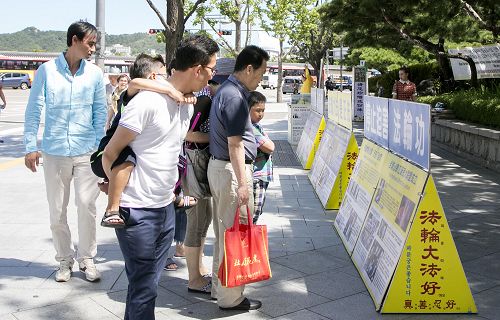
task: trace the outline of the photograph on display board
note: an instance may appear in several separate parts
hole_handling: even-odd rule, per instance
[[[383,219],[380,223],[379,227],[377,231],[377,236],[382,240],[384,240],[387,230],[388,226],[387,222],[384,220]]]
[[[405,196],[403,196],[402,199],[395,221],[401,228],[404,232],[406,232],[410,219],[415,207],[415,203],[413,202]]]
[[[375,240],[372,245],[368,254],[368,256],[363,267],[369,279],[373,282],[374,280],[381,257],[384,252],[384,251],[381,245]]]
[[[370,212],[366,221],[366,223],[361,235],[360,239],[362,244],[367,250],[370,246],[379,224],[379,220],[378,220],[373,212]]]

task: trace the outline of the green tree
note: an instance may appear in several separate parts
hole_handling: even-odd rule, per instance
[[[284,55],[283,46],[287,38],[293,33],[298,22],[297,18],[297,12],[302,12],[307,10],[307,2],[303,0],[266,0],[263,7],[259,8],[259,12],[261,17],[262,26],[267,33],[279,40],[278,69],[277,100],[277,102],[282,102],[283,62]],[[267,17],[269,22],[265,21]]]
[[[367,68],[373,68],[378,70],[383,73],[396,69],[404,65],[411,65],[421,63],[429,62],[431,58],[427,52],[419,48],[412,48],[406,55],[394,49],[370,47],[353,48],[345,60],[345,64],[353,66],[359,64],[360,60],[365,60]]]
[[[326,54],[327,50],[340,43],[341,37],[334,28],[336,21],[325,18],[325,11],[320,8],[317,1],[315,5],[311,7],[309,2],[297,9],[296,14],[297,25],[289,34],[292,43],[298,50],[298,54],[305,62],[309,62],[318,73],[321,71],[321,63]]]
[[[375,46],[387,48],[392,48],[399,45],[403,42],[422,48],[434,56],[438,62],[444,80],[452,79],[452,74],[449,59],[451,57],[463,59],[469,63],[472,69],[476,67],[469,57],[449,56],[445,50],[445,40],[457,42],[465,41],[470,42],[477,41],[480,37],[481,25],[467,14],[463,6],[464,1],[456,0],[446,0],[438,1],[428,0],[402,1],[390,0],[386,1],[366,0],[333,0],[324,7],[323,19],[336,21],[335,28],[346,32],[346,39],[350,46]],[[477,1],[483,4],[490,1]]]
[[[196,11],[199,6],[208,0],[198,0],[193,3],[188,0],[165,0],[166,4],[166,11],[165,18],[162,14],[151,0],[145,0],[157,16],[165,29],[160,37],[165,43],[165,47],[166,63],[168,64],[173,58],[177,47],[183,37],[186,23]]]

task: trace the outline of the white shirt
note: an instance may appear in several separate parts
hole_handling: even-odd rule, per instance
[[[119,124],[120,125],[139,134],[130,144],[137,157],[137,162],[121,198],[120,205],[129,208],[159,208],[167,206],[173,201],[175,185],[178,179],[178,158],[182,144],[187,133],[191,117],[193,113],[193,105],[179,105],[168,96],[148,91],[142,91],[135,96],[124,109]]]

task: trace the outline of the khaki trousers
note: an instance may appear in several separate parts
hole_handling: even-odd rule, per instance
[[[208,178],[213,199],[214,206],[213,211],[213,227],[216,239],[214,244],[213,265],[212,292],[212,297],[216,297],[219,307],[232,307],[237,305],[244,300],[243,292],[244,286],[229,288],[221,286],[217,276],[220,264],[223,258],[224,252],[224,234],[225,230],[233,225],[236,211],[238,206],[237,191],[238,185],[235,173],[230,162],[210,159],[208,170]],[[250,212],[253,212],[253,180],[252,175],[253,165],[245,165],[247,184],[250,198],[249,200]],[[241,208],[240,222],[247,224],[247,218],[246,207]]]
[[[71,180],[74,179],[75,202],[76,202],[78,218],[78,234],[79,238],[76,257],[79,262],[85,259],[92,258],[96,255],[97,250],[96,239],[96,207],[95,203],[99,193],[99,189],[97,185],[98,179],[92,172],[90,164],[90,153],[76,157],[55,156],[43,153],[43,164],[47,198],[49,206],[50,216],[50,225],[52,233],[53,242],[56,252],[56,261],[70,260],[75,257],[75,252],[72,247],[71,233],[67,221],[67,208],[69,201]]]

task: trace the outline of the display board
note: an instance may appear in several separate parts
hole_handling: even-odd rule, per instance
[[[364,138],[362,143],[358,157],[344,197],[339,211],[334,224],[350,256],[354,247],[359,235],[364,222],[378,182],[380,178],[382,168],[388,151],[372,142]]]
[[[321,202],[326,209],[339,209],[351,174],[357,159],[359,151],[355,138],[351,131],[337,124],[332,121],[328,121],[320,144],[309,175],[312,184]]]
[[[387,313],[472,313],[477,312],[437,191],[430,170],[430,106],[411,102],[365,96],[365,139],[335,223],[335,227],[360,274],[378,310]]]
[[[364,117],[364,98],[367,93],[367,71],[365,66],[355,66],[353,69],[353,76],[354,80],[353,87],[353,95],[352,95],[354,110],[354,116],[352,120],[357,121],[363,121]]]
[[[492,78],[500,78],[500,44],[480,47],[469,47],[458,49],[448,49],[449,53],[454,55],[459,54],[470,56],[473,60],[476,66],[477,74],[477,79]],[[468,62],[461,59],[450,58],[450,62],[455,80],[471,80],[471,71]]]
[[[449,227],[433,178],[430,176],[425,187],[424,196],[418,207],[417,214],[413,223],[402,253],[393,279],[382,308],[382,313],[478,313]]]
[[[364,101],[364,136],[369,139],[386,148],[389,148],[389,99],[370,96],[365,96]]]
[[[312,165],[314,158],[322,137],[323,132],[325,128],[326,124],[324,117],[322,115],[315,112],[311,111],[307,120],[298,145],[297,147],[296,154],[304,169],[310,169]]]
[[[405,101],[390,99],[389,104],[388,122],[389,124],[389,149],[407,159],[421,166],[426,170],[430,169],[430,144],[431,134],[430,126],[431,122],[430,111],[430,105]]]
[[[410,224],[413,220],[427,177],[427,172],[392,153],[387,153],[381,172],[379,181],[358,239],[353,250],[352,258],[367,288],[375,303],[377,311],[379,310],[402,251],[409,229]]]
[[[346,128],[352,131],[352,104],[351,93],[348,92],[330,91],[328,93],[328,118]]]
[[[293,146],[297,145],[299,142],[311,109],[311,94],[297,94],[291,96],[291,103],[288,110],[288,142]]]

